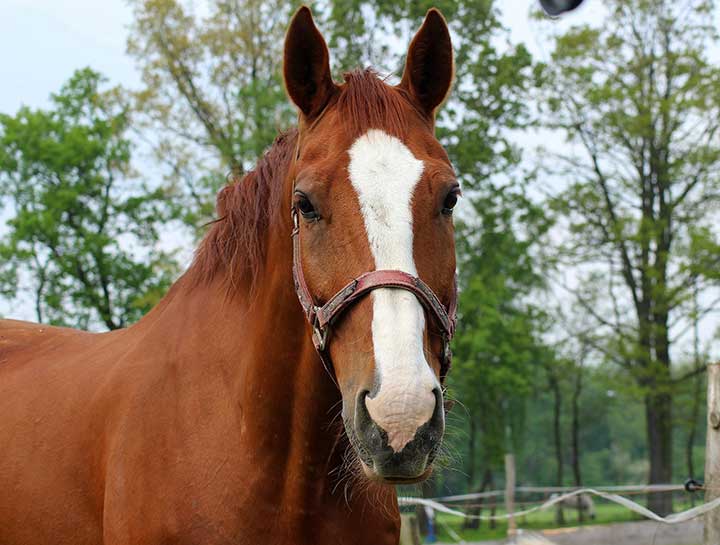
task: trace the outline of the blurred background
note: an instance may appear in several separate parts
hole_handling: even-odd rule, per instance
[[[720,18],[713,1],[593,0],[559,19],[546,16],[535,1],[457,1],[329,0],[312,3],[316,20],[329,43],[335,75],[357,66],[371,65],[397,83],[407,45],[429,6],[440,7],[452,29],[456,55],[456,87],[438,118],[438,134],[456,169],[465,193],[456,217],[460,291],[459,325],[448,395],[458,401],[450,414],[444,459],[430,481],[405,493],[433,497],[503,489],[506,454],[514,455],[517,486],[557,487],[671,484],[704,474],[706,365],[720,358]],[[190,262],[193,249],[213,215],[214,197],[230,173],[248,171],[277,133],[293,125],[296,117],[281,84],[281,51],[286,25],[298,4],[277,0],[103,0],[4,0],[0,32],[0,304],[1,316],[102,331],[127,326],[153,306]],[[447,517],[439,531],[448,540],[504,536],[506,525]],[[570,508],[523,519],[526,528],[588,523],[590,514]],[[661,515],[686,508],[694,501],[687,493],[655,493],[636,498]],[[632,512],[600,502],[593,523],[633,520]],[[463,503],[466,513],[502,512],[501,501],[491,496]],[[520,507],[548,498],[549,489],[517,496]]]

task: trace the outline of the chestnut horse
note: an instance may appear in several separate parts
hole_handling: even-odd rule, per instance
[[[280,544],[287,545],[398,544],[399,518],[394,484],[421,480],[428,475],[443,432],[442,384],[456,294],[452,210],[460,191],[447,155],[434,136],[434,117],[450,88],[454,65],[448,28],[439,11],[431,10],[411,43],[402,80],[397,86],[388,85],[369,69],[350,72],[339,85],[331,79],[328,50],[308,8],[300,8],[291,22],[285,41],[284,74],[287,93],[299,111],[299,127],[279,137],[252,172],[221,190],[217,202],[218,216],[199,247],[191,266],[149,314],[128,329],[98,334],[7,320],[0,324],[0,541],[1,545]]]

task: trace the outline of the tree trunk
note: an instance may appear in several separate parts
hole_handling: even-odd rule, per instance
[[[468,467],[467,471],[468,477],[468,490],[472,490],[475,485],[475,467],[476,459],[475,461],[476,454],[475,450],[476,436],[477,431],[474,419],[472,414],[470,414],[469,419],[468,442]]]
[[[556,478],[557,486],[563,486],[564,478],[563,455],[562,449],[561,422],[560,423],[562,398],[558,379],[550,372],[549,377],[550,387],[553,393],[554,404],[553,411],[553,427],[557,474]],[[559,525],[564,524],[564,515],[562,507],[558,504],[556,512],[556,521]]]
[[[489,487],[492,482],[492,471],[488,467],[483,475],[483,481],[479,488],[475,488],[475,492],[485,492],[485,489]],[[479,516],[482,511],[482,504],[484,503],[482,498],[478,498],[477,500],[472,500],[469,502],[475,504],[474,507],[468,509],[468,513],[475,517]],[[473,530],[480,528],[480,518],[466,518],[463,527],[464,529]]]
[[[482,484],[479,489],[475,489],[475,492],[483,492],[492,484],[492,473],[489,467],[484,472]],[[468,509],[468,513],[475,517],[479,516],[482,511],[483,499],[480,498],[476,500],[471,500],[471,503],[475,504],[472,508]],[[463,525],[463,529],[478,529],[481,522],[479,518],[466,518]],[[495,500],[491,500],[493,503]]]
[[[699,374],[694,377],[694,389],[691,404],[691,414],[688,423],[689,427],[686,444],[686,451],[687,477],[691,479],[696,478],[694,467],[693,453],[696,436],[697,420],[699,415],[701,394],[702,375]],[[695,494],[690,494],[691,507],[695,507]]]
[[[697,281],[695,279],[693,289],[693,349],[694,369],[697,373],[693,379],[693,390],[691,396],[691,406],[690,415],[688,421],[688,433],[685,447],[685,451],[687,471],[687,477],[693,480],[696,476],[694,468],[693,451],[696,438],[697,421],[699,416],[701,395],[702,375],[698,372],[701,368],[699,321],[698,294]],[[695,494],[690,494],[691,507],[695,507]]]
[[[421,536],[424,536],[428,535],[430,522],[428,515],[425,509],[425,506],[419,505],[416,509],[416,515]],[[432,498],[436,496],[436,479],[432,477],[420,483],[420,487],[421,497],[426,498]]]
[[[580,450],[579,431],[580,427],[579,404],[579,400],[582,389],[582,381],[583,363],[581,360],[576,370],[574,389],[572,399],[572,445],[572,466],[574,481],[574,485],[580,489],[582,486],[582,482],[580,460]],[[584,513],[581,508],[582,500],[580,495],[577,496],[578,516],[579,523],[584,520]]]
[[[494,517],[496,514],[496,512],[498,501],[496,498],[491,501],[491,506],[490,513],[491,517]],[[494,478],[492,472],[488,472],[488,478],[489,476],[488,485],[488,489],[494,489]],[[497,519],[491,518],[489,522],[489,529],[496,529],[497,525]]]
[[[645,396],[647,439],[648,443],[650,468],[649,473],[649,484],[668,484],[672,482],[672,399],[669,393],[652,391]],[[648,498],[648,508],[661,516],[666,516],[672,512],[672,495],[668,493],[649,493]]]
[[[469,485],[467,491],[469,492],[473,492],[475,479],[475,444],[476,426],[472,414],[470,414],[469,419],[468,442],[468,468],[467,472]],[[463,528],[470,529],[474,529],[479,528],[479,520],[475,519],[465,519],[463,526]]]
[[[668,315],[663,297],[655,303],[656,310],[653,312],[655,351],[656,358],[653,385],[646,398],[646,408],[650,462],[650,484],[672,484],[672,387],[670,373],[670,365]],[[672,513],[672,493],[656,493],[649,497],[648,508],[663,516]],[[664,273],[666,269],[662,267],[658,284],[662,282],[664,288]]]

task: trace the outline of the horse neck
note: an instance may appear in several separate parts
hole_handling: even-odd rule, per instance
[[[185,374],[188,385],[208,383],[212,373],[220,374],[227,389],[216,394],[232,397],[224,405],[237,413],[227,421],[239,422],[240,429],[233,432],[243,434],[243,448],[258,448],[257,460],[268,466],[267,473],[284,476],[277,482],[286,501],[301,501],[288,496],[322,497],[329,489],[328,474],[343,461],[337,443],[342,430],[340,393],[321,363],[313,347],[307,325],[293,288],[291,226],[287,213],[287,224],[273,225],[268,229],[267,254],[252,290],[240,289],[229,295],[222,277],[205,285],[192,285],[192,269],[175,284],[164,301],[138,324],[138,328],[153,332],[150,338],[162,337],[162,341],[183,363],[172,362],[173,371]]]
[[[316,490],[325,486],[327,475],[342,461],[337,446],[342,429],[340,392],[321,362],[312,343],[309,328],[295,293],[292,275],[292,247],[290,235],[292,227],[287,213],[281,226],[271,226],[266,263],[260,274],[245,322],[249,326],[245,337],[252,346],[251,353],[243,363],[247,372],[243,372],[241,390],[245,399],[257,409],[253,419],[259,432],[267,437],[271,429],[276,438],[270,439],[275,446],[276,461],[272,465],[276,472],[279,465],[285,464],[286,493],[303,495],[309,491],[314,495]]]

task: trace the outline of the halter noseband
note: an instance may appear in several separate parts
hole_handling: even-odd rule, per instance
[[[327,351],[331,325],[343,313],[364,296],[373,290],[380,288],[404,289],[414,294],[428,313],[432,317],[442,336],[443,344],[442,352],[439,357],[441,365],[440,376],[444,378],[450,366],[451,360],[450,341],[455,333],[457,302],[457,287],[455,283],[450,305],[446,308],[428,285],[419,278],[401,270],[377,270],[363,273],[343,287],[322,306],[316,305],[304,277],[300,253],[298,210],[293,206],[291,210],[293,225],[292,235],[293,245],[293,275],[295,291],[306,317],[312,328],[312,337],[313,343],[324,365],[330,370],[330,359]]]

